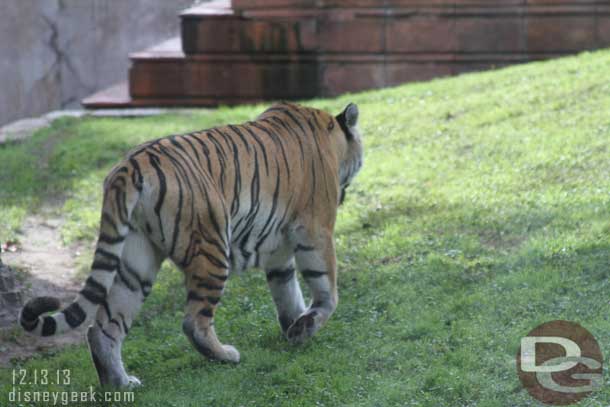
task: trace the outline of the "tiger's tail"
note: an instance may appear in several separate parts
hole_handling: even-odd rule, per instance
[[[125,240],[130,230],[130,221],[132,213],[139,199],[142,186],[141,174],[138,167],[128,163],[117,167],[107,176],[104,186],[104,195],[99,235],[90,274],[81,290],[74,301],[66,307],[60,310],[61,306],[59,299],[51,297],[40,297],[29,300],[22,310],[19,318],[21,326],[29,333],[39,336],[48,336],[57,335],[75,329],[95,314],[100,305],[107,306],[106,299],[121,263],[120,261]],[[50,312],[54,312],[50,315],[43,315]]]

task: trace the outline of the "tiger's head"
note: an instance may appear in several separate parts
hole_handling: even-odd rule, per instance
[[[335,137],[338,142],[339,156],[340,160],[339,177],[341,193],[339,204],[343,202],[346,190],[349,185],[362,166],[363,162],[363,149],[361,135],[358,129],[358,122],[359,112],[356,104],[350,103],[343,111],[334,118],[338,125],[332,129],[328,129],[332,132],[341,132]]]

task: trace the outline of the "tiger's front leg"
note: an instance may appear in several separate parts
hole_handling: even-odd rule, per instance
[[[336,284],[336,261],[334,244],[331,232],[327,232],[315,239],[309,239],[298,245],[295,250],[295,257],[298,268],[309,288],[312,296],[312,301],[309,307],[287,330],[287,338],[294,343],[302,343],[316,333],[330,317],[336,308],[338,301],[338,296]]]
[[[277,310],[277,317],[283,333],[286,335],[288,329],[293,323],[305,310],[305,305],[299,283],[297,279],[295,269],[294,260],[292,257],[289,261],[279,266],[274,266],[266,267],[265,272],[268,285]]]

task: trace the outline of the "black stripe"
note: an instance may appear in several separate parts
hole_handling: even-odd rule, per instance
[[[107,315],[108,320],[110,321],[112,318],[112,314],[108,304],[107,301],[103,301],[102,304],[102,306]]]
[[[316,192],[316,185],[317,183],[315,159],[312,156],[310,168],[311,172],[311,179],[312,183],[310,197],[309,203],[312,207],[312,212],[314,211],[315,207],[313,204]]]
[[[220,226],[211,205],[208,202],[208,215],[209,219],[211,222],[215,232],[217,236],[221,238],[223,243],[226,245],[226,240],[227,236],[223,235],[221,231]]]
[[[77,302],[73,302],[72,304],[62,311],[66,320],[66,321],[71,328],[74,328],[78,326],[83,323],[86,318],[86,313],[82,308]]]
[[[257,134],[253,131],[246,125],[242,127],[254,138],[256,142],[259,146],[263,155],[263,159],[267,175],[269,174],[269,170],[267,152],[265,146],[260,139]]]
[[[182,137],[181,139],[185,141],[190,147],[190,148],[194,153],[196,157],[196,160],[192,160],[195,168],[192,178],[194,178],[196,184],[199,188],[201,192],[205,193],[207,179],[206,179],[200,175],[205,173],[201,159],[201,157],[198,151],[193,144],[190,139],[194,135],[190,134]]]
[[[167,189],[166,180],[165,174],[159,166],[160,160],[155,154],[148,153],[150,162],[157,175],[159,182],[159,187],[158,198],[154,208],[155,213],[158,218],[159,228],[161,235],[161,242],[165,242],[165,238],[164,233],[160,212],[161,208],[163,204]]]
[[[115,192],[115,204],[118,211],[119,218],[122,223],[126,225],[129,221],[128,216],[128,211],[126,205],[126,194],[124,188],[126,182],[122,179],[117,179],[122,181],[123,186],[114,186],[110,189]]]
[[[178,142],[185,139],[181,136],[173,136],[170,141],[175,148],[173,151],[179,155],[175,158],[176,164],[180,164],[180,167],[184,176],[184,182],[187,186],[190,195],[187,196],[187,202],[190,202],[191,211],[190,224],[192,225],[194,221],[195,209],[195,199],[193,198],[195,195],[192,182],[199,188],[200,192],[204,192],[205,186],[200,177],[200,171],[198,168],[198,161],[186,149],[182,142]]]
[[[292,114],[290,110],[286,109],[282,109],[281,111],[287,115],[300,129],[305,136],[306,134],[305,130],[304,128],[299,120]]]
[[[343,205],[342,204],[344,201],[346,193],[346,190],[349,186],[349,184],[347,184],[342,187],[341,188],[341,192],[339,201],[339,205]]]
[[[320,308],[325,307],[328,303],[328,299],[324,300],[317,300],[312,303],[311,307],[314,308]]]
[[[194,153],[196,157],[196,159],[198,163],[201,164],[201,159],[199,153],[196,149],[192,142],[188,139],[194,135],[190,134],[188,135],[184,135],[181,139],[185,141],[189,145],[191,149]],[[202,167],[199,165],[200,169]]]
[[[276,146],[279,146],[281,154],[283,158],[286,169],[286,173],[288,181],[290,178],[290,167],[288,163],[288,160],[284,146],[280,137],[273,131],[265,127],[258,123],[254,122],[253,121],[252,125],[262,131],[270,137]]]
[[[266,276],[267,281],[272,282],[270,281],[275,281],[281,284],[285,284],[293,279],[295,270],[294,268],[289,268],[287,269],[272,269],[267,271]]]
[[[197,287],[202,288],[204,288],[210,290],[223,290],[224,286],[221,285],[221,286],[214,285],[204,281],[197,284]]]
[[[275,217],[279,199],[280,185],[280,178],[279,174],[278,174],[274,191],[272,199],[272,206],[267,219],[263,227],[257,237],[258,241],[255,247],[255,251],[259,251],[258,250],[264,241],[268,234],[267,229],[271,224],[272,219]],[[276,158],[276,166],[279,172],[279,166]]]
[[[295,252],[304,251],[314,251],[316,247],[312,246],[305,245],[299,244],[297,244],[294,250]]]
[[[137,160],[132,157],[129,160],[134,170],[132,174],[132,182],[138,191],[142,191],[143,182],[143,178],[139,164]]]
[[[208,273],[209,276],[224,282],[225,281],[228,279],[228,275],[219,275],[211,273]]]
[[[200,315],[211,318],[213,317],[213,311],[209,309],[204,308],[199,311],[199,313]]]
[[[38,320],[38,316],[40,315],[40,311],[39,313],[38,310],[34,310],[34,304],[33,302],[29,302],[23,309],[21,315],[21,319],[22,321],[31,322]]]
[[[100,248],[97,248],[95,252],[94,257],[99,255],[101,256],[109,259],[117,265],[120,261],[119,257],[112,253]]]
[[[102,215],[102,222],[104,222],[108,224],[112,227],[116,234],[119,234],[117,225],[116,224],[112,216],[106,212],[103,212]]]
[[[42,332],[42,336],[49,336],[53,335],[56,331],[56,323],[55,319],[51,316],[46,316],[43,321]]]
[[[246,140],[244,134],[240,131],[239,127],[233,126],[235,125],[228,125],[228,128],[238,135],[238,137],[239,137],[246,148],[247,152],[250,153],[250,146],[248,142]]]
[[[210,304],[215,305],[220,301],[220,297],[206,296],[205,298]]]
[[[140,276],[136,270],[126,261],[123,261],[123,266],[128,275],[137,281],[138,285],[140,285],[140,287],[142,287],[147,283],[143,280],[142,280]]]
[[[126,277],[123,267],[118,267],[117,270],[116,282],[122,284],[127,287],[130,291],[134,292],[138,292],[138,288],[130,281]]]
[[[285,205],[285,209],[283,214],[281,218],[276,223],[275,229],[275,233],[278,233],[283,227],[289,213],[293,199],[294,195],[291,194],[289,198],[287,203]]]
[[[197,252],[197,256],[201,255],[208,259],[210,263],[217,267],[225,269],[229,268],[228,264],[222,261],[215,256],[203,250],[199,250],[199,252]]]
[[[200,301],[200,302],[204,301],[204,297],[200,296],[200,295],[193,291],[190,291],[188,292],[187,301]]]
[[[259,198],[260,192],[259,166],[258,155],[255,149],[254,154],[254,169],[250,189],[251,200],[250,209],[245,218],[247,219],[243,229],[233,236],[233,241],[238,241],[241,239],[240,249],[244,258],[247,260],[251,254],[245,249],[245,244],[247,243],[247,239],[253,227],[254,221],[258,213],[260,206],[260,202]]]
[[[204,344],[200,343],[194,335],[195,327],[193,321],[189,319],[185,319],[182,326],[183,331],[189,340],[200,353],[205,356],[212,358],[214,355],[212,351],[207,347]]]
[[[206,229],[208,229],[203,226],[198,213],[197,218],[197,222],[199,229],[200,236],[208,243],[216,247],[222,255],[225,260],[228,260],[226,252],[226,248],[223,241],[221,242],[207,233]]]
[[[235,217],[239,211],[240,201],[239,199],[241,191],[241,172],[239,160],[238,148],[236,144],[231,141],[233,147],[234,169],[235,181],[233,191],[233,199],[231,205],[231,216]]]
[[[113,271],[117,268],[117,264],[106,264],[98,260],[95,260],[92,265],[91,268],[94,270]]]
[[[309,119],[307,122],[313,135],[314,135],[313,139],[318,153],[316,155],[320,162],[320,168],[325,168],[324,164],[325,164],[323,159],[324,155],[321,148],[317,137],[315,137],[316,133],[313,125]],[[327,171],[321,171],[324,180],[322,184],[325,187],[324,190],[328,199],[330,200],[329,190],[328,187],[329,183],[327,181]]]
[[[57,298],[49,297],[38,297],[29,301],[24,307],[21,313],[20,324],[21,322],[22,327],[28,331],[34,330],[37,326],[39,322],[39,316],[45,313],[55,311],[59,309],[61,305],[59,300]]]
[[[199,137],[202,135],[198,135],[193,138],[197,141],[201,148],[206,158],[207,162],[207,167],[209,175],[213,177],[213,169],[212,169],[210,157],[209,158],[210,151],[204,140],[201,140]]]
[[[274,116],[272,119],[281,126],[290,134],[296,139],[300,150],[301,164],[302,169],[304,167],[305,155],[303,144],[303,143],[296,131],[286,124],[286,123],[282,118]]]
[[[301,271],[302,276],[307,279],[312,278],[318,278],[324,276],[328,274],[326,271],[312,270],[310,269],[306,269]]]
[[[212,134],[213,133],[208,132],[207,135],[209,139],[214,145],[216,151],[216,155],[219,162],[220,170],[220,187],[222,192],[226,191],[225,190],[225,174],[224,170],[226,167],[226,153],[224,149],[220,143]]]
[[[23,317],[20,322],[22,327],[27,331],[29,332],[35,329],[37,326],[39,322],[39,320],[37,317],[35,320],[31,321],[24,320]]]
[[[111,335],[104,329],[102,323],[98,321],[96,321],[98,326],[103,334],[112,341],[115,342],[116,342],[116,339]]]
[[[110,318],[109,323],[115,324],[119,329],[121,329],[121,325],[119,323],[116,319],[111,319]]]
[[[107,295],[105,287],[91,277],[88,277],[85,283],[85,287],[79,292],[89,301],[94,305],[98,305],[105,301]]]
[[[127,334],[129,333],[129,328],[126,323],[124,315],[120,312],[118,312],[118,316],[120,317],[124,332]]]
[[[102,232],[99,236],[98,240],[105,243],[110,244],[115,244],[123,242],[125,240],[125,236],[117,235],[119,236],[113,237],[108,235]]]

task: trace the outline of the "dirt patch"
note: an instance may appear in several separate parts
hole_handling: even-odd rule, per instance
[[[62,244],[60,233],[63,219],[53,215],[53,211],[42,209],[38,214],[27,217],[21,229],[21,233],[17,242],[12,242],[1,255],[2,262],[13,270],[15,290],[21,298],[5,309],[4,325],[0,330],[0,366],[10,366],[11,359],[22,359],[46,350],[54,349],[83,341],[84,328],[57,337],[41,338],[28,335],[23,332],[16,321],[20,307],[19,301],[25,302],[31,298],[44,295],[58,297],[64,305],[73,300],[82,285],[76,275],[77,268],[75,262],[83,247],[78,245],[67,247]]]

